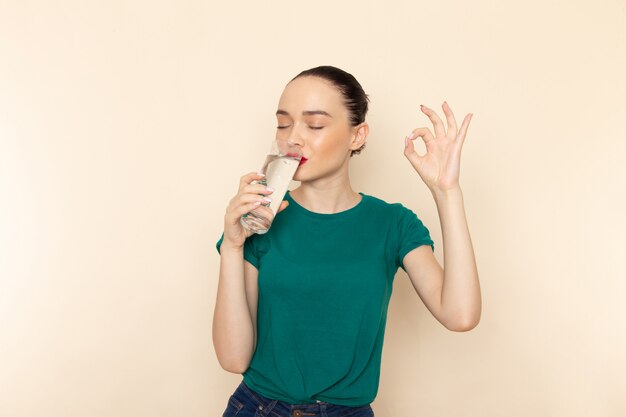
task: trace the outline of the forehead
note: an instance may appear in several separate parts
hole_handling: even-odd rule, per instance
[[[324,110],[332,114],[341,114],[347,111],[344,105],[342,95],[335,86],[328,81],[318,77],[304,76],[291,81],[285,88],[279,100],[279,109],[283,109],[289,111],[290,113],[295,112],[299,113],[306,110]]]

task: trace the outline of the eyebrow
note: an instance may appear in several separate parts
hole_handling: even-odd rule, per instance
[[[311,115],[322,115],[327,116],[333,118],[330,114],[325,111],[321,110],[307,110],[309,111],[304,111],[303,110],[302,115],[306,116]],[[281,115],[290,116],[290,115],[287,111],[279,109],[276,113],[276,115]]]

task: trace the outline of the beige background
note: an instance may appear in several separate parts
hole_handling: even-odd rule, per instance
[[[440,224],[433,198],[403,155],[403,138],[412,128],[429,125],[418,104],[437,108],[447,99],[460,122],[468,111],[474,114],[462,156],[461,183],[483,291],[483,315],[479,327],[468,333],[450,333],[428,313],[402,270],[397,274],[389,313],[379,393],[373,405],[377,417],[626,416],[623,379],[626,372],[626,270],[624,266],[626,194],[626,82],[626,8],[623,1],[355,1],[276,2],[146,1],[12,1],[0,1],[0,416],[119,417],[219,416],[242,376],[221,370],[210,339],[219,261],[214,245],[221,233],[225,206],[235,193],[240,175],[258,168],[274,131],[274,111],[284,84],[301,70],[323,64],[336,65],[355,74],[371,97],[370,136],[365,152],[351,160],[354,189],[413,208],[431,231],[439,261],[443,262]]]

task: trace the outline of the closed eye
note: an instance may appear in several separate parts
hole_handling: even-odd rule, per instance
[[[309,128],[315,130],[319,130],[324,128],[324,126],[309,126]],[[288,126],[277,126],[277,129],[285,129],[291,126],[286,125]]]

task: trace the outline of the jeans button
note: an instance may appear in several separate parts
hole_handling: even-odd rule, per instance
[[[300,410],[295,410],[292,412],[292,416],[295,417],[302,417],[302,411]]]

